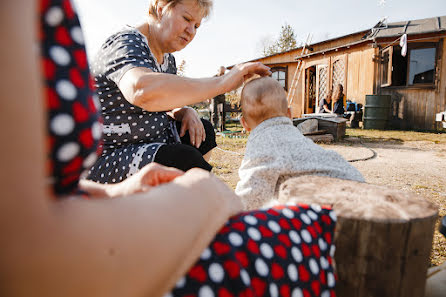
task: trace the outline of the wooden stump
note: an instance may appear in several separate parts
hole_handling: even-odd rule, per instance
[[[409,193],[369,184],[316,176],[304,176],[290,179],[281,185],[278,198],[280,203],[293,202],[326,205],[332,206],[338,216],[334,241],[336,246],[335,260],[338,279],[336,289],[338,297],[367,297],[371,296],[382,297],[423,297],[430,254],[437,211],[436,207],[424,199]]]

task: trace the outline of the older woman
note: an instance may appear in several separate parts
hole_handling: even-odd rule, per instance
[[[185,171],[196,166],[208,170],[212,168],[208,163],[211,149],[216,146],[213,128],[209,122],[200,120],[196,112],[191,108],[182,106],[199,102],[234,89],[241,84],[245,75],[255,73],[263,75],[269,74],[269,68],[260,64],[248,64],[240,65],[224,76],[201,79],[193,79],[177,76],[175,60],[171,53],[183,49],[193,40],[203,18],[208,17],[212,4],[212,0],[150,0],[147,22],[136,27],[128,26],[107,39],[100,50],[92,66],[104,120],[103,154],[91,169],[88,179],[104,183],[116,183],[132,175],[145,165],[154,161],[161,164],[178,168]]]

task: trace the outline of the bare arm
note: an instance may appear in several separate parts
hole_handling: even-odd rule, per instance
[[[129,102],[146,110],[151,111],[164,111],[200,102],[220,94],[228,92],[241,86],[244,80],[255,74],[262,75],[270,75],[269,67],[259,63],[246,63],[237,65],[224,76],[207,78],[188,78],[170,74],[156,73],[146,68],[137,67],[126,72],[121,79],[119,83],[119,87],[125,97]]]
[[[2,165],[0,180],[2,192],[0,200],[0,239],[3,244],[0,250],[0,296],[160,296],[171,287],[179,276],[185,273],[227,218],[241,207],[240,202],[227,187],[210,174],[199,170],[190,171],[171,183],[153,189],[148,193],[144,193],[121,199],[97,200],[75,200],[54,201],[48,195],[45,180],[45,114],[42,107],[43,103],[38,54],[34,51],[37,32],[36,1],[29,0],[1,1],[1,20],[0,33],[12,42],[6,47],[1,47],[1,57],[0,82],[2,89],[0,126],[7,127],[3,135],[7,140],[0,147],[0,161]]]
[[[333,112],[329,109],[327,104],[324,104],[323,106],[324,110],[328,113],[329,113]]]

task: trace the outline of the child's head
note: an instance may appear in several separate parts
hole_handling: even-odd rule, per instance
[[[249,131],[253,129],[262,122],[270,118],[281,116],[286,116],[291,117],[291,113],[288,104],[285,91],[278,81],[270,77],[262,77],[260,78],[254,79],[248,82],[244,87],[241,94],[241,100],[242,116],[241,121],[244,128]]]

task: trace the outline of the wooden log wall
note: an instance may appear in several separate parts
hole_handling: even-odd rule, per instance
[[[348,54],[348,60],[347,83],[346,94],[347,98],[358,103],[365,104],[365,95],[373,95],[374,71],[374,67],[373,58],[375,53],[375,49],[371,48],[365,48],[365,49],[352,52]]]

